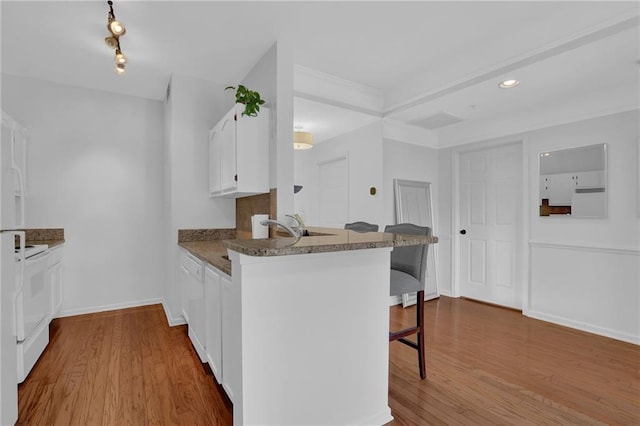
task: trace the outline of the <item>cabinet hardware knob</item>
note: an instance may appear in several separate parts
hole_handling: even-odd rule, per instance
[[[464,235],[466,234],[466,230],[464,229],[463,229],[459,231],[460,233],[460,234]]]

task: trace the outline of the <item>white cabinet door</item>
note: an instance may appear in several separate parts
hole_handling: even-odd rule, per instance
[[[574,182],[576,188],[580,189],[587,188],[600,188],[604,187],[604,175],[603,171],[588,171],[582,172],[575,173],[575,178]]]
[[[220,195],[221,191],[220,148],[221,139],[220,128],[221,126],[217,125],[210,131],[209,138],[209,186],[210,196]]]
[[[570,173],[547,175],[548,181],[547,181],[549,204],[551,206],[570,206],[573,194],[575,189],[574,174]]]
[[[221,384],[222,378],[222,314],[221,291],[220,274],[208,265],[205,269],[205,287],[206,309],[206,348],[207,360],[217,382]]]
[[[221,280],[222,324],[222,385],[232,402],[235,402],[238,397],[240,392],[241,368],[241,333],[240,296],[239,290],[234,288],[229,277],[222,275]]]
[[[181,252],[181,268],[183,291],[183,314],[188,324],[188,334],[196,351],[202,362],[206,362],[205,339],[206,335],[205,330],[206,325],[205,310],[204,278],[203,263],[199,260],[185,251]]]
[[[51,317],[56,318],[60,311],[62,305],[63,299],[62,258],[63,254],[63,249],[61,245],[50,249],[51,256],[48,271],[52,294],[51,303]]]
[[[236,104],[210,132],[209,139],[209,181],[210,197],[220,196],[233,198],[269,192],[269,148],[270,110],[266,108],[262,109],[257,117],[242,116],[244,105]]]
[[[226,192],[234,190],[237,185],[236,154],[236,117],[235,110],[231,110],[224,118],[220,126],[220,153],[221,187],[222,191]]]

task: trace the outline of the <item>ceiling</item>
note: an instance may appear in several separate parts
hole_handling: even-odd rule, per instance
[[[586,1],[418,2],[306,2],[130,1],[114,1],[115,16],[128,27],[121,44],[130,61],[124,77],[113,73],[113,54],[104,44],[108,6],[105,1],[1,1],[2,42],[1,72],[153,99],[163,99],[171,72],[196,77],[227,85],[237,84],[276,40],[292,48],[295,64],[371,88],[381,93],[383,109],[373,114],[317,100],[295,99],[295,122],[317,127],[316,140],[324,140],[382,117],[432,129],[448,140],[463,142],[488,122],[515,122],[537,116],[540,124],[568,118],[638,107],[639,2]],[[519,87],[507,90],[497,88],[498,81],[509,76],[521,80]],[[460,120],[456,124],[445,125],[432,123],[443,116]]]

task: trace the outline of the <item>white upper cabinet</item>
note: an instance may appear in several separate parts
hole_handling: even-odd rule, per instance
[[[233,198],[262,193],[269,192],[269,118],[270,110],[262,107],[257,117],[241,116],[245,106],[237,103],[210,132],[209,139],[209,186],[210,196],[220,196]]]

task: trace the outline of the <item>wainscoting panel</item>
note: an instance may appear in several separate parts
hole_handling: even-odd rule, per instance
[[[523,313],[528,316],[633,343],[640,344],[640,250],[614,247],[600,247],[530,242],[530,276],[528,304]]]

